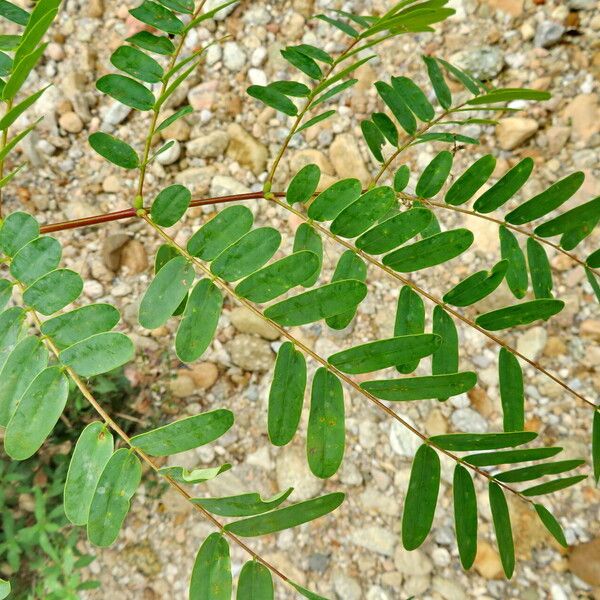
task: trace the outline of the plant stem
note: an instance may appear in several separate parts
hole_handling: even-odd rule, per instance
[[[428,437],[413,426],[380,400],[363,388],[354,380],[338,369],[290,333],[286,329],[270,319],[251,302],[237,294],[228,283],[213,274],[209,268],[180,245],[160,227],[153,222],[147,215],[141,216],[149,226],[153,228],[164,241],[174,248],[189,261],[195,265],[209,278],[233,299],[245,307],[276,330],[306,354],[357,392],[368,399],[372,403],[415,435],[420,438],[423,443],[428,445],[447,456],[456,462],[478,473],[489,480],[493,481],[508,491],[516,495],[529,504],[533,504],[534,502],[513,488],[496,479],[489,473],[468,463],[450,451],[444,449],[432,442]]]
[[[8,139],[8,135],[9,127],[3,130],[0,143],[0,150],[3,150],[6,146]],[[3,188],[0,187],[0,222],[2,221],[3,211]],[[5,160],[4,158],[0,160],[0,181],[4,178],[4,172]],[[6,102],[6,106],[5,115],[12,109],[13,101],[12,99]]]

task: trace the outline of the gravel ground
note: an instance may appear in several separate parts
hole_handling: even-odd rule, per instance
[[[351,390],[346,390],[347,448],[343,469],[326,483],[309,474],[304,457],[305,414],[301,433],[287,448],[270,447],[265,430],[266,399],[279,335],[228,300],[217,337],[201,363],[186,367],[177,362],[171,347],[174,323],[148,333],[136,321],[137,301],[149,282],[152,257],[159,240],[139,222],[60,234],[67,265],[82,272],[88,299],[115,303],[123,312],[126,331],[132,335],[139,352],[126,374],[142,390],[131,402],[130,415],[148,422],[223,406],[234,410],[237,423],[217,444],[177,457],[176,463],[191,467],[232,462],[234,468],[206,486],[213,496],[259,490],[266,495],[293,484],[295,501],[333,490],[345,491],[349,498],[334,516],[260,540],[250,540],[250,545],[287,575],[326,596],[346,600],[446,599],[543,599],[600,598],[600,495],[591,480],[547,500],[564,526],[571,550],[559,550],[523,503],[512,503],[518,565],[510,583],[502,578],[483,481],[475,480],[480,493],[480,550],[473,570],[461,571],[452,530],[451,464],[444,461],[442,486],[432,533],[420,550],[405,553],[399,540],[400,514],[417,440]],[[379,58],[360,69],[356,88],[343,96],[339,115],[294,141],[278,172],[276,190],[303,164],[316,161],[328,178],[354,176],[367,179],[377,168],[360,140],[359,121],[380,107],[372,83],[392,75],[408,75],[427,87],[421,53],[432,53],[476,70],[496,85],[532,87],[552,91],[552,101],[529,107],[494,130],[473,125],[471,134],[481,136],[482,146],[457,152],[454,173],[490,150],[498,156],[498,174],[525,156],[533,157],[537,169],[523,191],[527,198],[575,169],[586,172],[586,183],[568,205],[600,195],[600,8],[595,0],[452,0],[457,13],[435,33],[397,39],[382,46]],[[149,170],[147,192],[152,193],[173,182],[186,183],[196,195],[217,195],[261,189],[269,162],[287,133],[288,121],[243,94],[249,83],[263,84],[290,73],[278,51],[288,43],[318,43],[333,53],[343,49],[343,38],[307,16],[331,8],[380,13],[387,6],[385,0],[288,0],[276,2],[242,0],[226,21],[209,22],[189,39],[189,49],[229,33],[231,40],[211,48],[204,65],[177,94],[176,105],[188,100],[197,112],[164,133],[177,144]],[[93,81],[110,70],[109,55],[136,26],[126,13],[136,2],[67,0],[38,78],[54,84],[33,110],[45,118],[37,134],[21,147],[32,166],[8,192],[9,207],[35,211],[44,223],[128,207],[134,194],[134,178],[100,160],[86,144],[87,134],[102,127],[140,147],[148,122],[95,92]],[[113,548],[100,552],[89,573],[102,581],[102,589],[85,596],[91,599],[184,599],[195,551],[212,528],[169,490],[160,497],[155,486],[144,484],[137,495],[121,536]],[[506,336],[521,352],[545,365],[590,399],[600,393],[600,315],[582,269],[562,255],[551,255],[557,294],[568,303],[564,311],[544,327],[532,326]],[[446,403],[422,402],[394,408],[428,435],[457,431],[499,431],[501,424],[497,378],[497,349],[476,331],[461,328],[461,368],[479,371],[479,387]],[[526,368],[527,428],[539,431],[542,443],[563,445],[566,457],[589,457],[591,411],[532,368]],[[327,332],[321,323],[294,332],[324,357],[344,346],[391,335],[399,283],[370,269],[369,294],[351,331]],[[491,266],[498,256],[497,225],[440,209],[438,216],[445,227],[467,225],[477,234],[474,248],[449,264],[416,276],[414,280],[439,296],[467,274]],[[252,203],[259,224],[274,224],[284,235],[287,252],[298,220],[273,205]],[[177,241],[184,241],[212,212],[195,208],[174,230]],[[419,172],[440,148],[426,143],[406,153],[405,162]],[[477,307],[481,312],[513,301],[504,286]],[[327,244],[324,279],[332,274],[340,250]],[[598,232],[576,250],[583,257],[600,241]],[[232,548],[235,575],[247,557]],[[276,598],[294,598],[289,589],[278,585]],[[426,374],[428,365],[424,360],[418,372]]]

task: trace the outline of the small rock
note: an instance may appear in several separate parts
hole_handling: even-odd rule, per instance
[[[222,155],[225,151],[229,142],[229,137],[225,131],[214,131],[205,136],[202,136],[191,141],[186,146],[186,152],[188,156],[204,158],[216,158]]]
[[[336,571],[333,575],[333,583],[335,592],[340,600],[360,600],[362,597],[362,590],[360,585],[357,580],[340,571]]]
[[[143,272],[148,268],[148,259],[146,250],[144,246],[139,240],[131,239],[121,248],[120,267],[126,267],[131,275]]]
[[[268,151],[266,147],[248,133],[237,123],[231,123],[227,130],[230,140],[226,154],[241,165],[251,169],[257,175],[261,173],[265,168],[268,157]]]
[[[210,194],[215,197],[228,195],[249,193],[250,189],[232,177],[219,175],[213,177],[210,186]]]
[[[103,0],[88,0],[87,5],[87,15],[92,18],[101,18],[104,13],[104,4]]]
[[[357,178],[366,186],[370,180],[370,174],[367,169],[354,136],[347,133],[337,135],[330,147],[329,156],[339,178],[347,178],[352,177]]]
[[[216,177],[213,180],[214,172],[214,167],[211,166],[207,167],[192,167],[179,172],[175,177],[175,181],[187,187],[194,194],[205,194],[209,189],[211,183]]]
[[[218,378],[219,372],[217,367],[214,363],[208,362],[201,362],[192,366],[189,373],[196,386],[201,389],[208,389],[214,385]]]
[[[313,553],[308,558],[308,566],[309,570],[314,571],[320,573],[324,573],[328,568],[330,562],[330,558],[328,555],[320,553]]]
[[[522,15],[523,11],[524,4],[524,0],[487,0],[487,2],[491,8],[494,8],[512,16],[513,17],[518,17]]]
[[[569,9],[576,10],[594,10],[597,6],[597,0],[567,0],[567,5]]]
[[[404,575],[413,576],[424,576],[430,574],[433,569],[433,565],[429,558],[420,550],[408,551],[403,548],[399,547],[396,550],[394,557],[394,563],[398,571]]]
[[[600,320],[586,319],[581,323],[580,328],[580,333],[582,336],[594,338],[596,340],[600,341]]]
[[[486,579],[501,579],[504,575],[502,565],[499,555],[496,551],[487,541],[479,540],[474,565],[475,570],[483,577]]]
[[[447,433],[448,428],[446,419],[442,412],[437,409],[433,409],[429,414],[425,422],[425,430],[429,436],[437,435],[441,435]]]
[[[504,66],[504,55],[501,49],[496,46],[479,46],[460,51],[451,56],[450,62],[460,68],[468,72],[477,79],[484,81],[490,80],[498,75]]]
[[[213,19],[218,21],[222,21],[230,14],[234,11],[237,6],[238,6],[239,2],[235,2],[228,6],[227,6],[220,10],[214,15]],[[204,5],[204,13],[206,13],[217,8],[224,3],[222,0],[207,0]]]
[[[332,164],[324,153],[315,149],[306,149],[295,153],[292,157],[290,163],[290,168],[293,174],[297,173],[300,169],[309,164],[315,164],[320,168],[321,172],[330,175],[334,175],[334,169]]]
[[[421,439],[396,420],[394,420],[390,427],[390,443],[392,450],[401,456],[414,457],[421,444]],[[413,420],[403,415],[403,419],[410,425],[414,426]]]
[[[538,327],[533,327],[522,334],[517,341],[517,350],[532,360],[537,360],[545,345],[547,340],[547,332],[544,327],[536,326]]]
[[[118,102],[113,102],[109,107],[104,116],[103,121],[103,125],[106,126],[113,127],[123,122],[127,118],[130,113],[132,109],[125,105]]]
[[[479,433],[485,433],[488,428],[488,422],[479,413],[471,408],[461,408],[453,412],[451,419],[452,424],[455,430],[460,432]]]
[[[262,69],[250,68],[248,71],[248,76],[249,80],[252,85],[256,85],[265,86],[268,82],[266,74]]]
[[[170,382],[169,387],[171,392],[175,397],[180,398],[186,398],[194,394],[195,388],[195,384],[193,378],[186,374],[179,374]]]
[[[376,526],[369,526],[357,529],[351,534],[351,542],[370,551],[386,556],[393,556],[397,541],[398,536],[391,530]]]
[[[542,48],[548,48],[559,42],[566,30],[562,24],[556,22],[546,20],[548,21],[542,21],[537,27],[534,39],[534,46]]]
[[[551,154],[552,155],[556,155],[563,149],[569,138],[571,131],[571,127],[557,126],[551,126],[546,132],[548,143],[548,148]]]
[[[114,175],[110,175],[103,179],[102,184],[102,188],[105,193],[118,193],[122,191],[121,182],[120,178]]]
[[[247,371],[264,371],[268,370],[272,367],[274,360],[274,355],[268,342],[264,340],[254,336],[246,334],[241,334],[236,336],[225,345],[228,351],[234,364]]]
[[[214,80],[210,80],[196,86],[189,91],[187,97],[189,103],[195,111],[199,111],[212,108],[215,102],[218,85],[218,81]]]
[[[238,72],[244,67],[246,60],[246,56],[240,45],[235,42],[231,41],[225,43],[223,50],[223,63],[227,69],[233,72]]]
[[[563,112],[563,117],[569,120],[572,126],[573,136],[586,143],[595,133],[600,132],[600,105],[597,94],[580,94],[573,99],[567,106]]]
[[[269,340],[274,340],[279,338],[279,332],[272,326],[263,319],[256,315],[246,307],[236,307],[229,313],[229,317],[232,324],[240,333],[253,334],[258,335],[263,338]]]
[[[112,271],[117,271],[121,264],[121,252],[124,245],[131,240],[130,235],[123,233],[119,233],[117,234],[109,235],[105,240],[102,247],[102,255],[105,266]]]
[[[69,133],[73,133],[75,134],[81,132],[83,129],[83,122],[81,118],[75,112],[69,111],[60,116],[59,123],[62,128]]]
[[[600,586],[600,538],[596,538],[589,542],[581,544],[571,548],[568,561],[569,569],[572,573],[587,583],[593,586]]]
[[[496,133],[499,145],[504,150],[511,150],[516,148],[533,136],[538,129],[538,123],[534,119],[519,117],[508,117],[500,120],[496,129]]]
[[[181,145],[179,141],[175,140],[170,140],[170,142],[173,142],[172,145],[162,152],[156,157],[157,162],[162,165],[167,166],[173,164],[179,160],[181,153]]]
[[[276,472],[277,483],[279,489],[283,490],[289,487],[294,487],[293,498],[296,502],[308,499],[318,495],[323,485],[323,481],[314,477],[307,466],[306,456],[299,447],[286,446],[277,453]]]

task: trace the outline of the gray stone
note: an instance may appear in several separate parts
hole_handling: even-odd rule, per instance
[[[498,46],[482,46],[465,49],[454,54],[450,58],[450,62],[460,68],[468,72],[474,77],[485,82],[497,76],[501,71],[504,65],[504,53]]]
[[[409,576],[424,576],[430,574],[433,569],[433,565],[429,558],[420,550],[407,551],[399,546],[396,550],[394,557],[394,563],[398,571],[403,574]]]
[[[229,317],[232,324],[240,333],[253,334],[258,335],[263,338],[269,340],[274,340],[279,338],[279,332],[272,326],[263,319],[256,315],[246,307],[236,307],[229,312]]]
[[[340,600],[360,600],[362,597],[362,591],[360,585],[355,579],[340,571],[336,571],[333,575],[333,583],[335,592]]]
[[[260,338],[250,335],[242,334],[235,337],[225,345],[228,351],[234,364],[247,371],[264,371],[268,370],[272,367],[274,360],[274,355],[268,342]]]
[[[276,473],[277,483],[279,489],[283,490],[289,487],[294,487],[294,491],[290,500],[297,501],[305,500],[314,497],[318,495],[323,485],[323,481],[314,477],[308,468],[305,453],[299,448],[287,446],[277,452]]]
[[[229,142],[229,137],[227,133],[223,131],[214,131],[206,135],[199,137],[191,141],[186,144],[186,152],[188,156],[204,158],[216,158],[222,155],[225,151]]]
[[[104,113],[103,124],[105,126],[110,126],[114,127],[124,121],[129,115],[132,109],[125,105],[118,102],[113,102],[109,107],[105,114]]]
[[[548,48],[559,42],[562,36],[566,31],[564,26],[559,23],[552,21],[543,21],[537,27],[534,40],[534,45],[537,47]]]
[[[156,159],[158,163],[165,166],[173,164],[178,161],[181,154],[181,144],[176,140],[169,140],[174,143],[163,152],[158,155]]]
[[[398,539],[398,535],[387,529],[376,526],[369,526],[357,529],[351,534],[350,541],[359,546],[376,553],[386,556],[393,556]]]
[[[479,433],[484,433],[487,431],[488,427],[487,421],[476,411],[471,408],[462,408],[457,410],[452,414],[451,419],[452,424],[455,430],[460,432]]]
[[[246,56],[240,45],[235,42],[228,42],[224,44],[223,55],[223,61],[226,68],[232,72],[236,72],[240,70],[244,67],[246,60]]]
[[[394,420],[390,427],[390,443],[392,450],[401,456],[410,457],[414,457],[421,444],[421,439],[396,420]],[[403,419],[410,425],[414,426],[413,420],[403,415]]]

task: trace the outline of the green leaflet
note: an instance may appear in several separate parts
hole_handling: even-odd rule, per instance
[[[429,77],[436,96],[442,108],[446,109],[450,108],[452,101],[451,93],[446,83],[442,72],[437,62],[434,58],[427,56],[422,56],[427,68]]]
[[[505,88],[490,92],[469,100],[467,104],[472,105],[479,105],[513,101],[514,100],[529,100],[542,101],[550,99],[551,94],[544,91],[522,88]]]
[[[83,288],[83,281],[79,274],[69,269],[56,269],[44,275],[30,284],[23,294],[23,301],[38,312],[44,315],[50,315],[63,308],[78,298]]]
[[[594,477],[597,484],[600,479],[600,411],[595,409],[594,413],[592,437],[592,458]]]
[[[374,396],[378,398],[390,401],[408,401],[439,398],[446,398],[464,393],[476,386],[477,378],[476,373],[466,371],[457,373],[386,380],[378,380],[361,383],[361,387]]]
[[[394,182],[393,186],[396,193],[402,192],[405,189],[409,182],[410,176],[410,168],[406,165],[402,165],[396,172],[394,176]]]
[[[113,65],[120,70],[135,78],[145,82],[152,83],[160,82],[163,75],[163,70],[159,63],[140,50],[132,46],[120,46],[111,56],[110,60]]]
[[[117,74],[110,74],[104,76],[97,80],[96,86],[99,91],[110,96],[119,102],[134,109],[142,111],[148,111],[153,108],[155,101],[154,96],[150,90],[140,83],[131,78]]]
[[[3,310],[6,305],[10,299],[12,295],[12,290],[13,286],[12,282],[6,279],[0,279],[0,311]]]
[[[551,237],[562,233],[567,234],[570,230],[577,229],[583,222],[589,227],[590,222],[596,223],[600,215],[600,196],[590,201],[576,207],[551,220],[536,227],[534,233],[542,237]]]
[[[353,78],[344,82],[333,87],[328,91],[322,94],[312,103],[311,107],[314,107],[328,100],[341,93],[347,89],[355,85],[359,81]]]
[[[466,451],[491,450],[509,447],[515,447],[529,442],[537,437],[537,433],[533,432],[525,431],[521,432],[493,433],[474,434],[470,433],[447,434],[434,436],[430,438],[431,442],[444,449],[454,451]]]
[[[304,123],[296,130],[296,134],[301,132],[313,126],[318,123],[323,121],[336,114],[336,111],[333,109],[324,112],[310,119]]]
[[[65,406],[69,392],[69,382],[59,367],[48,367],[34,379],[21,397],[6,427],[4,438],[4,448],[9,456],[16,460],[24,460],[34,455],[44,442],[56,424]]]
[[[122,447],[112,454],[101,474],[91,502],[87,525],[88,540],[96,546],[105,547],[110,546],[117,538],[122,525],[130,507],[130,501],[140,483],[142,470],[140,461],[135,453],[128,449]]]
[[[314,593],[300,585],[289,580],[290,585],[297,591],[301,594],[300,595],[309,600],[327,600],[327,599],[315,593]]]
[[[158,272],[143,296],[139,310],[139,321],[142,326],[148,329],[154,329],[161,326],[171,317],[186,295],[194,280],[195,274],[193,266],[182,256],[178,256],[167,262]]]
[[[372,119],[377,128],[391,145],[398,148],[399,142],[398,132],[394,123],[388,115],[384,113],[376,112],[372,114]]]
[[[39,236],[39,226],[36,220],[28,214],[23,212],[17,212],[9,214],[0,226],[0,249],[6,254],[11,257],[15,256],[22,247]]]
[[[63,411],[67,400],[69,389],[68,379],[57,365],[47,368],[39,373],[22,395],[7,425],[4,440],[4,447],[7,454],[15,460],[24,460],[31,457],[42,445],[54,427]]]
[[[277,446],[287,445],[293,438],[297,430],[301,416],[307,377],[306,362],[304,356],[300,351],[296,350],[291,342],[284,342],[278,350],[274,373],[269,394],[268,413],[268,433],[271,443]]]
[[[520,325],[528,324],[538,320],[546,320],[561,311],[564,306],[564,302],[559,300],[549,299],[540,299],[509,306],[486,313],[481,315],[476,319],[476,323],[483,328],[492,331],[514,327]]]
[[[359,305],[366,296],[367,290],[365,283],[354,280],[346,280],[327,284],[279,302],[268,307],[263,313],[266,317],[283,326],[293,326],[307,324],[345,313]]]
[[[401,95],[404,101],[415,115],[422,121],[430,121],[435,117],[435,112],[433,107],[420,87],[415,84],[412,80],[406,77],[391,77],[392,87]]]
[[[394,337],[416,334],[423,334],[425,329],[425,309],[424,304],[420,296],[409,287],[405,285],[401,289],[398,300],[397,307],[394,330]],[[400,373],[407,374],[413,372],[418,366],[420,359],[418,358],[405,363],[395,365],[397,369]]]
[[[163,476],[172,479],[178,483],[187,484],[196,484],[205,482],[213,479],[222,473],[231,469],[232,464],[226,463],[218,467],[204,468],[189,470],[179,466],[163,467],[158,469],[158,473]]]
[[[361,184],[358,179],[348,178],[336,182],[320,193],[310,205],[308,209],[308,217],[317,221],[327,221],[335,219],[339,214],[343,210],[357,200],[361,194]]]
[[[445,202],[451,205],[460,205],[466,202],[485,184],[492,174],[496,165],[496,158],[488,154],[479,159],[474,163],[454,182],[445,195]]]
[[[432,213],[428,209],[422,208],[412,208],[407,211],[399,213],[379,223],[356,239],[356,246],[369,254],[381,254],[393,250],[424,230],[431,221],[432,217]]]
[[[423,443],[416,452],[411,471],[409,484],[405,500],[402,521],[402,542],[406,550],[413,550],[419,547],[425,540],[431,528],[435,512],[439,490],[440,480],[440,461],[436,451]]]
[[[60,243],[55,239],[47,236],[43,236],[33,240],[21,248],[14,257],[10,267],[10,273],[16,279],[27,285],[31,284],[37,279],[55,269],[59,264],[62,254],[62,249]]]
[[[70,367],[79,375],[83,377],[91,377],[108,372],[129,362],[134,357],[134,345],[128,336],[119,332],[103,332],[91,336],[70,346],[60,352],[59,359],[65,365]]]
[[[283,58],[292,65],[307,75],[312,79],[317,80],[321,79],[322,75],[321,69],[315,60],[293,47],[288,47],[280,51]]]
[[[10,594],[11,590],[11,586],[10,582],[0,578],[0,599],[4,599],[5,598]]]
[[[208,511],[219,516],[230,517],[241,517],[257,515],[267,512],[277,507],[285,501],[293,491],[294,488],[289,488],[263,501],[259,493],[249,493],[233,496],[218,498],[192,498],[192,503],[202,506]]]
[[[188,241],[187,250],[193,255],[203,260],[210,261],[214,259],[219,255],[229,246],[237,241],[250,231],[253,223],[253,217],[251,212],[246,206],[232,206],[223,210],[199,229]]]
[[[500,557],[505,575],[510,579],[513,573],[515,560],[514,553],[514,546],[509,512],[507,503],[502,488],[497,484],[490,480],[489,487],[489,500]]]
[[[363,120],[360,125],[363,136],[371,152],[376,160],[382,163],[385,161],[381,150],[385,143],[385,139],[382,133],[373,121]]]
[[[559,523],[549,510],[540,504],[534,504],[534,507],[540,519],[548,531],[562,547],[568,548],[568,544],[565,538],[564,533]]]
[[[417,123],[413,114],[399,93],[391,86],[385,82],[377,81],[375,85],[377,92],[399,123],[402,128],[410,135],[414,135],[417,130]]]
[[[454,470],[453,485],[454,515],[456,537],[461,563],[465,570],[470,569],[474,562],[477,550],[477,500],[473,481],[467,469],[457,463]]]
[[[24,112],[35,103],[50,86],[47,86],[29,96],[24,100],[15,106],[0,119],[0,130],[7,130],[16,120]]]
[[[577,484],[586,479],[588,475],[580,475],[571,477],[559,479],[540,484],[526,489],[521,492],[524,496],[531,496],[542,495],[551,493],[562,490]]]
[[[523,298],[527,292],[528,284],[528,278],[527,265],[524,254],[515,235],[504,226],[499,227],[499,233],[502,259],[508,260],[508,268],[506,274],[506,280],[509,287],[515,297],[519,299]]]
[[[171,11],[156,3],[148,0],[145,0],[141,5],[129,11],[131,15],[140,21],[162,31],[172,34],[180,34],[184,28],[183,22],[174,15]]]
[[[183,185],[176,184],[163,189],[156,197],[151,208],[151,216],[154,222],[163,227],[170,227],[179,221],[187,210],[191,201],[191,192]]]
[[[332,221],[330,228],[331,232],[342,237],[351,238],[355,237],[364,232],[379,219],[385,215],[397,202],[393,189],[387,186],[381,186],[369,190],[348,206]]]
[[[106,426],[102,422],[94,421],[85,427],[76,444],[70,462],[64,489],[64,505],[65,513],[70,522],[76,525],[85,525],[88,520],[89,512],[96,487],[101,475],[113,452],[113,436]]]
[[[15,97],[25,82],[29,75],[41,58],[48,44],[46,43],[40,45],[30,53],[24,56],[14,67],[11,74],[3,88],[2,93],[2,97],[4,101],[11,100]]]
[[[183,107],[162,121],[155,130],[155,134],[165,129],[178,120],[189,114],[193,113],[193,108],[188,105]]]
[[[452,75],[469,91],[476,96],[481,93],[482,89],[481,84],[478,82],[467,73],[444,60],[437,57],[437,62],[441,64],[447,72]]]
[[[236,600],[274,600],[274,590],[271,572],[267,568],[257,561],[253,560],[245,563],[239,575]]]
[[[305,85],[301,83],[294,81],[283,80],[279,81],[276,81],[269,84],[270,87],[288,96],[297,97],[306,97],[310,95],[310,89]]]
[[[318,61],[323,62],[327,64],[334,65],[334,60],[328,53],[317,47],[309,44],[301,44],[294,47],[297,48],[296,49],[306,55]]]
[[[534,166],[533,158],[527,157],[521,161],[497,181],[492,187],[487,190],[478,198],[474,204],[474,208],[477,212],[484,213],[492,212],[501,206],[506,202],[523,186],[530,176]]]
[[[332,278],[332,282],[351,279],[365,282],[367,274],[367,267],[363,260],[352,251],[348,250],[341,255]],[[340,330],[348,326],[356,314],[358,306],[353,309],[326,319],[327,326],[333,329]]]
[[[317,477],[324,479],[333,476],[337,471],[342,463],[345,446],[345,417],[343,389],[340,381],[335,375],[321,366],[316,372],[313,381],[311,393],[311,401],[307,434],[307,443],[306,448],[309,467],[312,473]]]
[[[511,464],[536,460],[540,460],[554,456],[563,450],[559,447],[535,448],[503,451],[482,453],[465,456],[464,460],[470,464],[477,466],[494,466],[502,464]]]
[[[269,227],[262,227],[253,230],[246,234],[239,240],[224,250],[211,264],[211,272],[228,282],[235,281],[249,275],[264,265],[275,254],[281,242],[281,235],[276,229]]]
[[[323,257],[323,242],[318,232],[308,223],[301,223],[297,229],[294,237],[293,252],[298,253],[304,251],[309,251],[316,257],[317,261],[316,269],[306,278],[298,283],[304,287],[312,287],[318,280],[321,272]]]
[[[36,336],[27,336],[17,343],[12,351],[8,356],[0,373],[0,426],[6,427],[21,397],[30,384],[41,371],[48,365],[48,353],[42,342]]]
[[[600,285],[596,279],[595,275],[590,269],[586,267],[585,269],[586,277],[595,295],[598,302],[600,302]]]
[[[495,475],[496,480],[507,483],[512,483],[528,481],[542,477],[546,475],[550,475],[559,474],[576,468],[584,464],[586,460],[578,459],[544,463],[503,472]]]
[[[514,431],[523,431],[525,419],[524,412],[524,396],[523,375],[521,367],[517,358],[503,346],[500,350],[498,367],[499,371],[499,384],[503,415],[503,428],[505,432]]]
[[[8,356],[12,351],[22,334],[24,329],[26,313],[21,307],[12,307],[0,313],[0,373]]]
[[[119,312],[114,306],[107,304],[94,304],[82,307],[46,320],[42,325],[41,330],[42,334],[50,337],[59,348],[63,349],[96,334],[109,331],[116,326],[120,318]]]
[[[295,116],[298,114],[298,110],[295,104],[283,93],[276,88],[271,86],[251,85],[246,91],[248,95],[259,100],[264,104],[272,108],[289,116]]]
[[[307,164],[297,172],[291,181],[287,189],[286,198],[289,204],[300,203],[304,203],[308,201],[316,190],[320,180],[321,172],[317,164]]]
[[[486,297],[494,291],[501,283],[504,279],[509,264],[507,260],[501,260],[489,271],[480,271],[466,278],[458,284],[443,296],[444,302],[456,306],[468,306]]]
[[[333,511],[341,505],[345,497],[343,493],[336,492],[301,502],[267,513],[227,524],[225,530],[242,537],[253,537],[265,535],[294,527],[312,521]]]
[[[210,344],[214,336],[222,310],[223,298],[219,289],[211,280],[204,278],[197,283],[189,296],[184,313],[176,334],[175,347],[177,355],[182,362],[192,362],[201,357]]]
[[[101,132],[95,132],[89,136],[88,140],[92,148],[105,159],[114,164],[125,169],[137,169],[139,166],[139,157],[133,148],[126,143],[111,135]]]
[[[320,259],[314,252],[301,250],[283,258],[253,273],[239,283],[236,287],[237,294],[254,302],[263,303],[275,299],[294,287],[304,284],[320,271]]]
[[[600,266],[600,249],[598,249],[588,256],[587,260],[586,262],[589,267],[594,268],[599,268]]]
[[[230,429],[233,424],[234,419],[232,411],[222,409],[212,411],[184,418],[147,432],[142,433],[131,438],[131,445],[153,456],[167,456],[195,448],[209,443],[217,439]]]
[[[160,4],[161,4],[170,9],[178,12],[191,15],[194,11],[194,4],[193,0],[159,0]]]
[[[527,260],[529,263],[529,271],[531,274],[531,284],[536,298],[552,298],[552,270],[544,247],[536,240],[530,237],[527,240]]]
[[[328,358],[328,362],[344,373],[353,374],[358,374],[376,371],[422,358],[431,354],[441,343],[439,336],[428,334],[418,334],[400,336],[358,345],[334,354]]]
[[[30,17],[29,13],[18,6],[6,0],[0,0],[0,16],[19,25],[26,26]]]
[[[520,225],[524,224],[539,218],[558,208],[576,193],[583,183],[585,177],[583,172],[575,172],[554,184],[544,191],[524,203],[517,208],[506,215],[505,220],[511,224]]]
[[[415,190],[416,195],[422,198],[430,198],[436,195],[442,188],[450,173],[453,161],[453,154],[448,151],[441,151],[432,160],[423,171],[417,183]]]
[[[433,313],[432,333],[441,337],[442,343],[432,355],[432,375],[439,375],[453,373],[457,373],[459,369],[459,344],[458,333],[453,319],[444,309],[439,306],[435,306]]]
[[[319,14],[314,17],[328,23],[339,30],[353,38],[358,38],[359,34],[357,30],[343,21],[338,19],[334,19],[323,14]]]
[[[474,239],[472,232],[467,229],[460,228],[435,234],[407,246],[402,247],[383,257],[383,264],[399,272],[412,272],[444,263],[460,255],[470,247]]]
[[[175,51],[175,47],[169,38],[165,36],[157,36],[147,31],[141,31],[126,39],[127,41],[136,46],[161,55],[170,55]]]
[[[479,144],[478,139],[456,133],[442,132],[428,132],[417,136],[419,143],[438,141],[456,145],[459,144],[470,144],[475,145]]]
[[[196,557],[190,581],[189,600],[231,600],[232,590],[232,578],[229,544],[222,534],[216,532],[209,535],[201,546]]]

